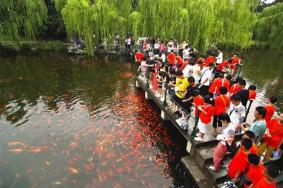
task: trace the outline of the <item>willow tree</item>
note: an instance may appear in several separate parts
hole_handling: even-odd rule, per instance
[[[126,31],[125,29],[128,17],[130,15],[132,7],[131,4],[131,0],[97,0],[93,1],[85,0],[66,0],[63,4],[58,2],[61,0],[57,0],[57,7],[62,8],[61,11],[68,35],[71,37],[75,34],[84,38],[87,46],[87,50],[89,54],[93,54],[93,46],[94,40],[99,41],[113,37],[116,34],[125,35]],[[95,38],[92,36],[96,36]]]
[[[1,0],[0,3],[0,40],[4,41],[5,40],[18,41],[22,38],[34,38],[38,33],[45,21],[47,17],[47,9],[45,4],[43,0]]]
[[[255,31],[255,39],[261,43],[259,44],[267,45],[273,47],[279,48],[283,46],[283,3],[278,3],[271,6],[264,8],[262,12],[258,14],[258,20],[256,24]]]

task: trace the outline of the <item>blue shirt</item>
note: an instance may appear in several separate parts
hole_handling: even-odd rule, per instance
[[[250,128],[248,129],[251,131],[255,134],[255,143],[258,144],[264,134],[266,130],[266,121],[264,120],[261,120],[253,122]]]

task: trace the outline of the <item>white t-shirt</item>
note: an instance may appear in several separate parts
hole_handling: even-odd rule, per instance
[[[198,82],[200,78],[199,71],[200,73],[201,69],[199,65],[197,64],[196,63],[193,67],[193,77],[194,77],[196,82]]]
[[[223,54],[221,51],[216,58],[216,63],[218,64],[222,63],[223,59]]]
[[[163,53],[161,56],[162,62],[165,63],[166,59],[166,55]]]
[[[222,133],[224,137],[225,138],[229,137],[229,133],[228,135],[229,130],[231,130],[235,132],[235,125],[232,124],[234,123],[230,123],[224,128]]]
[[[246,111],[244,106],[243,106],[241,102],[238,106],[236,106],[232,104],[230,105],[230,109],[228,110],[228,114],[230,117],[232,124],[235,126],[239,125],[239,124],[243,122],[240,122],[245,116]]]
[[[183,52],[183,59],[188,58],[189,58],[189,47],[188,49],[184,49]]]
[[[193,66],[189,64],[184,68],[183,73],[183,75],[187,78],[188,78],[193,75]]]
[[[209,70],[211,69],[205,67],[205,69],[204,67],[201,73],[201,82],[200,80],[201,85],[205,86],[209,86],[211,81],[212,74],[212,70]],[[204,82],[206,79],[207,81],[204,83]]]
[[[159,49],[160,47],[161,46],[157,43],[154,44],[154,49]]]

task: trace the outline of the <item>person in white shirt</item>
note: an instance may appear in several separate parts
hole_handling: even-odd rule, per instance
[[[183,51],[183,59],[189,59],[190,53],[190,49],[188,45],[187,45]]]
[[[190,63],[184,68],[183,73],[183,75],[187,78],[188,78],[193,75],[193,67],[191,63]]]
[[[201,62],[197,63],[196,62],[193,66],[193,76],[195,79],[196,83],[198,83],[201,75],[201,67],[200,66]]]
[[[213,66],[214,66],[212,62],[208,67],[204,67],[202,70],[200,80],[200,87],[199,85],[200,91],[200,95],[203,96],[207,96],[209,93],[209,88],[212,77]]]
[[[221,64],[223,60],[223,52],[222,51],[218,49],[218,56],[216,58],[216,62],[217,64]]]
[[[231,105],[229,111],[228,109],[228,113],[231,119],[231,121],[235,127],[235,128],[236,133],[239,129],[240,131],[240,124],[243,123],[244,119],[245,119],[246,111],[245,107],[243,106],[241,102],[241,98],[240,95],[236,94],[235,94],[230,97],[231,102]]]
[[[231,122],[231,120],[228,114],[225,113],[220,116],[220,119],[223,126],[223,133],[217,136],[217,140],[219,140],[219,142],[214,151],[213,158],[213,166],[209,168],[215,171],[219,171],[222,165],[223,158],[224,158],[227,152],[232,152],[230,151],[228,151],[229,146],[231,150],[232,149],[234,145],[234,149],[236,147],[234,141],[235,133],[234,126]]]

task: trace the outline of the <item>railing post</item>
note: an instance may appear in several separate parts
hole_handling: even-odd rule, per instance
[[[250,109],[253,102],[253,100],[250,100],[249,103],[249,105],[245,115],[244,122],[246,122],[248,114],[249,114]]]
[[[167,97],[168,86],[169,85],[165,84],[165,87],[164,98],[163,104],[166,108],[167,105],[167,101],[166,103]]]

